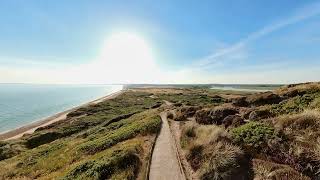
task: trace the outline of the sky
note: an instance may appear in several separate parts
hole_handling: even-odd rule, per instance
[[[157,1],[151,0],[100,0],[67,0],[44,1],[34,0],[2,0],[0,6],[0,83],[24,83],[75,84],[142,83],[234,83],[238,84],[259,83],[294,83],[310,81],[320,81],[320,1],[308,0],[271,0],[267,1],[259,0],[206,0],[198,1],[168,0]]]

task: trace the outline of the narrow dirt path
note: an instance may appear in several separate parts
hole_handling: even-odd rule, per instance
[[[167,118],[167,113],[163,111],[160,115],[162,120],[162,127],[159,135],[156,142],[152,156],[150,171],[149,178],[151,180],[184,180],[186,179],[182,170],[182,168],[179,161],[177,151],[173,137],[170,130]]]

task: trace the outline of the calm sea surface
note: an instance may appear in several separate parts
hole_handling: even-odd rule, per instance
[[[57,113],[71,108],[107,95],[122,89],[122,85],[40,85],[18,84],[0,84],[0,133],[17,128],[38,120],[48,117]]]

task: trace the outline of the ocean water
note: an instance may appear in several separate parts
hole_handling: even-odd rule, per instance
[[[0,133],[20,127],[63,111],[107,95],[113,93],[122,89],[122,85],[42,85],[20,84],[0,84]]]

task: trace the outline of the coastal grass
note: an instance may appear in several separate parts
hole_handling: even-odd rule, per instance
[[[103,123],[107,124],[115,119],[125,115],[130,114],[141,112],[148,109],[152,109],[158,102],[157,100],[150,98],[148,93],[140,93],[126,92],[121,95],[113,99],[94,105],[79,109],[68,115],[68,117],[63,123],[59,122],[48,128],[42,128],[31,135],[24,138],[25,140],[26,147],[30,148],[34,148],[40,145],[52,142],[54,140],[70,136],[97,126]]]
[[[245,156],[245,154],[239,146],[232,144],[229,133],[222,128],[218,126],[214,125],[200,125],[193,122],[184,125],[182,131],[181,140],[182,146],[186,151],[186,157],[190,164],[193,169],[198,172],[200,179],[225,179],[244,178],[244,179],[248,177],[248,170],[247,172],[248,161]]]
[[[244,124],[237,127],[232,127],[225,129],[223,125],[217,125],[210,123],[206,125],[200,124],[195,121],[180,122],[182,126],[181,131],[180,144],[192,169],[195,171],[200,179],[291,179],[320,179],[320,129],[320,83],[310,83],[306,84],[291,85],[272,92],[249,95],[251,97],[265,97],[258,103],[253,103],[248,100],[248,95],[243,95],[248,104],[231,104],[235,108],[240,109],[239,116],[242,116],[241,110],[251,110],[250,119],[245,119]],[[204,114],[204,118],[209,118],[216,115],[214,111],[213,113]],[[205,109],[213,109],[214,107],[202,107],[199,112]]]
[[[309,83],[311,84],[290,85],[273,92],[277,97],[277,102],[268,103],[242,104],[233,104],[232,97],[251,97],[253,93],[243,94],[220,94],[207,88],[166,88],[162,89],[150,88],[140,88],[128,90],[117,98],[79,109],[69,114],[66,120],[54,123],[46,127],[40,128],[33,134],[25,136],[17,141],[0,142],[0,172],[0,179],[141,179],[142,175],[146,170],[146,161],[151,158],[151,149],[156,135],[161,127],[161,120],[158,114],[167,108],[183,115],[183,121],[179,121],[181,128],[180,144],[185,155],[187,161],[200,179],[320,179],[320,116],[319,105],[320,83]],[[211,113],[203,113],[204,118],[209,118],[216,115],[217,111],[211,111],[215,106],[224,104],[237,109],[236,117],[242,117],[241,110],[257,111],[256,117],[249,119],[245,118],[242,125],[227,128],[223,125],[211,124],[199,124],[194,119],[196,112],[209,109]],[[252,96],[263,96],[266,103],[275,95],[269,96],[270,92],[264,94],[260,93]],[[173,103],[173,106],[161,106],[165,100]],[[173,121],[176,115],[172,114]],[[261,116],[266,112],[267,116]]]
[[[143,176],[138,173],[145,170],[146,157],[150,157],[150,150],[153,143],[156,133],[160,130],[161,122],[159,115],[159,110],[153,106],[159,104],[158,100],[150,98],[148,93],[135,93],[129,91],[112,100],[103,102],[97,106],[90,106],[68,116],[66,120],[52,124],[47,127],[41,128],[31,135],[26,136],[17,142],[13,141],[1,142],[0,150],[4,157],[0,163],[0,179],[89,179],[99,179],[103,178],[114,179],[132,179],[138,176]],[[14,146],[21,147],[20,151],[11,155]],[[99,107],[99,111],[91,110]]]
[[[145,135],[157,133],[161,125],[161,121],[160,117],[156,114],[151,113],[151,116],[148,112],[144,112],[133,116],[126,120],[125,123],[121,122],[117,122],[110,127],[109,130],[113,128],[118,127],[116,132],[111,131],[107,131],[106,135],[99,138],[90,138],[88,142],[84,143],[79,147],[79,151],[90,154],[94,154],[95,153],[106,149],[119,142],[124,140],[129,139],[138,135]]]
[[[142,139],[135,138],[131,140],[125,141],[113,147],[99,153],[89,158],[74,165],[68,169],[62,179],[70,180],[77,179],[135,179],[137,176],[137,172],[141,165],[140,155],[143,151],[142,147],[143,143]]]

